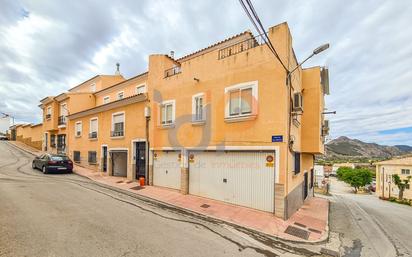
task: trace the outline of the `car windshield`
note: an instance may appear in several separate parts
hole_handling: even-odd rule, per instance
[[[56,161],[65,161],[69,160],[69,158],[65,156],[51,156],[51,160]]]

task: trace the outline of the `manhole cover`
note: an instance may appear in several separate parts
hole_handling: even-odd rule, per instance
[[[292,226],[288,226],[286,230],[285,229],[285,233],[292,235],[296,237],[301,238],[307,240],[309,238],[310,232],[309,232],[306,230],[296,227]]]
[[[209,208],[211,206],[207,204],[204,204],[199,207],[205,208]]]

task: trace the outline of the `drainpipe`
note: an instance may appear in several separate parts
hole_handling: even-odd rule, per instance
[[[150,107],[146,106],[145,109],[145,116],[146,120],[145,129],[146,145],[145,158],[145,167],[146,165],[145,174],[145,184],[148,185],[149,185],[149,150],[150,152],[149,145],[150,147],[149,140],[149,130],[150,112]]]

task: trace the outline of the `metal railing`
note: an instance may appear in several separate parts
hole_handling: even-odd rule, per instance
[[[124,136],[124,131],[122,130],[120,131],[111,131],[111,137],[119,137]]]
[[[164,78],[170,77],[175,75],[181,73],[181,67],[179,66],[175,66],[175,67],[165,70],[165,76]]]
[[[65,125],[66,123],[66,116],[59,116],[58,119],[58,125]]]
[[[261,45],[265,43],[264,38],[263,40],[262,33],[261,35],[255,36],[240,42],[238,42],[226,47],[219,50],[218,54],[218,58],[219,60],[242,52],[253,48]]]
[[[97,137],[97,132],[90,132],[89,135],[89,139],[96,139]]]

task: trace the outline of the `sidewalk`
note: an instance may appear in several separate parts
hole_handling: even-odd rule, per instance
[[[178,191],[169,189],[152,186],[148,186],[140,187],[137,182],[130,181],[125,178],[108,176],[105,173],[93,171],[76,165],[74,172],[100,183],[125,190],[143,196],[188,210],[241,226],[245,227],[277,237],[288,240],[302,242],[319,242],[328,238],[328,215],[329,203],[326,199],[314,197],[308,199],[305,203],[289,220],[285,221],[276,217],[271,213],[261,211],[196,196],[192,195],[182,195]],[[24,150],[37,155],[43,152],[32,148],[20,142],[12,142],[11,143]],[[297,230],[309,234],[307,240],[284,232],[289,227],[289,230]]]

